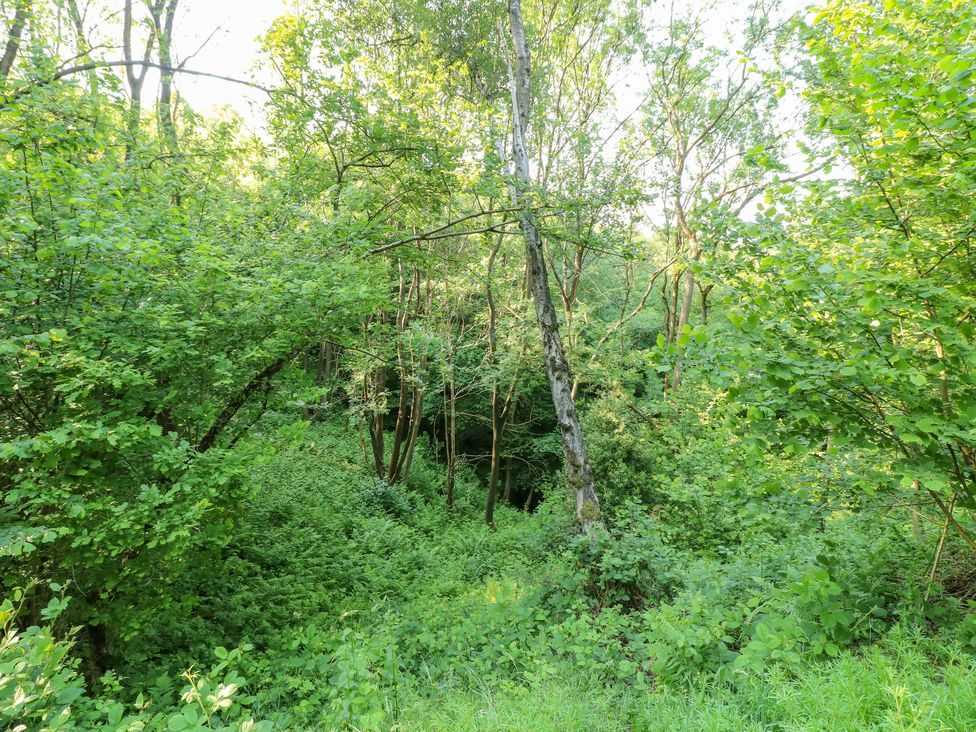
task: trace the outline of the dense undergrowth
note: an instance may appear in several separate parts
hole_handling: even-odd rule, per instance
[[[906,511],[865,502],[861,486],[871,464],[868,457],[764,455],[723,426],[721,403],[641,404],[677,429],[644,435],[635,424],[610,425],[623,412],[598,401],[586,416],[595,428],[594,464],[608,478],[608,532],[593,538],[572,534],[572,509],[553,494],[532,514],[502,506],[493,532],[479,522],[481,486],[473,472],[461,471],[455,510],[447,510],[439,493],[444,477],[425,448],[407,486],[378,483],[363,467],[361,437],[342,420],[309,424],[280,413],[266,418],[254,440],[271,446],[250,476],[250,495],[229,545],[190,564],[171,593],[194,602],[160,611],[157,622],[117,651],[120,666],[86,690],[68,648],[71,631],[57,624],[58,604],[49,609],[54,629],[33,630],[6,642],[0,660],[5,670],[17,667],[19,689],[45,675],[50,690],[27,703],[35,729],[417,729],[442,730],[729,729],[967,729],[976,714],[976,622],[962,600],[944,594],[926,603],[921,595],[930,547],[913,539]],[[644,486],[643,503],[614,495],[614,480]],[[8,709],[15,686],[2,689]]]
[[[254,76],[217,74],[184,45],[194,21],[177,0],[0,0],[0,729],[267,732],[271,730],[967,730],[976,728],[976,317],[976,5],[965,0],[828,0],[804,12],[780,2],[649,3],[626,0],[314,0],[293,3],[261,33]],[[257,135],[235,113],[195,111],[179,89],[189,77],[262,91]],[[246,4],[223,1],[241,23]]]

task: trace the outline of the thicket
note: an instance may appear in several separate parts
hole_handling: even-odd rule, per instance
[[[976,33],[976,9],[961,0],[838,1],[794,17],[772,6],[737,10],[726,42],[713,38],[713,5],[667,11],[630,2],[319,2],[278,19],[263,37],[267,131],[256,138],[232,115],[202,117],[179,99],[180,76],[200,72],[180,56],[177,0],[107,6],[11,1],[0,78],[0,721],[14,730],[489,729],[970,729],[976,719],[975,429]],[[143,100],[148,67],[159,75],[154,103]],[[634,111],[617,82],[634,79]]]

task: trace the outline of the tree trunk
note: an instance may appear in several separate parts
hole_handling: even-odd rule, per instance
[[[410,426],[401,469],[398,478],[404,482],[408,480],[423,414],[424,396],[424,389],[422,385],[416,385],[413,390],[413,399],[410,414]],[[420,364],[421,373],[426,370],[426,356],[422,356]]]
[[[447,359],[443,391],[444,397],[445,458],[446,462],[446,502],[448,507],[452,509],[454,502],[454,497],[456,462],[456,394],[454,378],[453,344],[452,339],[452,317],[449,312],[448,317],[446,345],[447,349]]]
[[[158,108],[159,129],[160,135],[169,153],[175,156],[178,151],[178,143],[172,105],[172,92],[173,72],[163,69],[160,73],[160,90]],[[175,16],[179,0],[168,0],[164,12],[161,2],[152,8],[154,26],[158,40],[159,58],[160,64],[167,67],[172,66],[172,39]]]
[[[408,481],[424,411],[425,381],[427,374],[428,356],[426,352],[422,353],[419,359],[419,369],[414,365],[416,361],[412,341],[410,347],[410,358],[411,370],[414,376],[413,397],[410,412],[409,430],[400,478],[404,482]],[[416,296],[416,313],[430,315],[432,297],[431,283],[429,277],[424,284],[420,277],[419,270],[415,270],[416,282],[415,292]],[[426,284],[426,296],[421,295]]]
[[[922,517],[917,505],[913,502],[917,499],[913,494],[910,505],[911,525],[914,538],[919,542],[923,542],[925,538],[922,526]],[[916,479],[912,484],[913,491],[920,492],[920,481]]]
[[[683,271],[679,271],[675,275],[672,285],[671,301],[668,310],[670,316],[667,342],[669,345],[675,341],[677,337],[677,323],[679,315],[678,298],[679,300],[680,283]]]
[[[685,327],[689,322],[696,285],[693,270],[689,265],[684,272],[685,283],[681,306],[675,333],[675,342],[677,346],[676,358],[672,376],[671,385],[672,390],[677,389],[681,382],[682,368],[682,348],[679,340]],[[701,248],[696,248],[692,255],[692,261],[697,262],[701,255]],[[676,281],[676,290],[679,285]]]
[[[667,345],[671,340],[671,325],[672,321],[670,304],[668,294],[669,282],[670,282],[668,274],[665,272],[661,291],[663,315],[662,322],[662,334]]]
[[[257,374],[227,402],[223,409],[218,415],[207,432],[201,439],[196,448],[198,452],[205,453],[215,445],[219,437],[241,409],[253,395],[268,387],[271,380],[286,366],[298,352],[294,351],[280,357]]]
[[[446,470],[446,503],[449,508],[453,508],[456,466],[456,416],[453,374],[451,374],[448,383],[445,387],[445,448]]]
[[[382,480],[385,476],[384,456],[385,452],[384,427],[384,415],[380,405],[376,400],[385,388],[386,374],[386,367],[379,367],[372,377],[373,383],[371,392],[368,384],[369,376],[364,376],[364,401],[368,405],[372,402],[372,413],[370,421],[370,434],[374,465],[378,478]]]
[[[407,413],[408,405],[408,384],[407,375],[401,363],[400,370],[400,392],[393,440],[387,473],[387,483],[396,483],[401,465],[400,457],[401,450],[407,427],[406,422],[408,417]]]
[[[128,63],[125,67],[127,82],[130,94],[130,104],[126,121],[127,133],[125,152],[126,159],[130,159],[137,141],[141,114],[141,102],[142,90],[149,66],[144,65],[150,61],[153,47],[155,43],[155,25],[151,29],[142,59],[143,63],[137,74],[132,51],[132,29],[133,23],[132,0],[126,0],[123,9],[123,50],[124,60]],[[149,8],[152,14],[158,13],[163,0],[158,0]]]
[[[709,313],[708,296],[715,285],[711,284],[700,289],[702,324],[707,326]]]
[[[513,203],[519,210],[518,216],[525,243],[531,278],[531,285],[542,342],[545,366],[563,445],[567,478],[575,497],[576,517],[587,534],[602,523],[600,507],[571,388],[568,365],[564,356],[556,313],[551,296],[540,234],[526,194],[530,183],[529,163],[525,133],[529,118],[530,86],[530,57],[523,24],[520,0],[509,0],[510,33],[515,55],[515,69],[509,64],[510,83],[513,103],[513,157],[516,183],[511,188]]]
[[[402,466],[401,450],[404,446],[404,440],[408,439],[409,421],[412,417],[408,412],[413,403],[413,391],[410,387],[410,370],[407,366],[404,350],[404,341],[410,318],[410,309],[413,291],[420,286],[419,270],[413,269],[408,287],[405,279],[403,262],[399,261],[399,303],[396,321],[397,329],[397,356],[399,380],[399,396],[393,443],[387,473],[388,483],[397,483]],[[414,362],[411,357],[411,367]]]
[[[93,60],[90,55],[92,50],[85,34],[84,23],[83,18],[79,9],[77,0],[68,0],[67,8],[69,16],[75,30],[78,59],[88,62]],[[88,78],[89,92],[93,94],[98,90],[98,77],[96,69],[90,69],[87,73]]]
[[[0,59],[0,81],[5,80],[8,76],[12,68],[19,50],[22,35],[30,8],[30,0],[19,0],[9,30],[8,38],[3,55]]]
[[[499,389],[496,383],[492,391],[492,423],[491,464],[486,505],[485,520],[487,525],[494,527],[494,510],[497,498],[500,467],[502,435],[504,425],[501,410]]]
[[[88,681],[93,684],[98,683],[101,678],[110,667],[110,661],[108,649],[108,639],[105,625],[89,623],[86,627],[88,639],[88,648],[86,674]]]
[[[497,351],[497,313],[492,284],[494,263],[502,242],[502,237],[499,235],[489,257],[486,270],[486,299],[488,307],[488,322],[487,326],[488,346],[488,359],[493,372],[492,379],[491,406],[492,434],[490,468],[485,517],[486,523],[493,527],[494,508],[497,501],[502,439],[511,392],[503,407],[500,391]]]

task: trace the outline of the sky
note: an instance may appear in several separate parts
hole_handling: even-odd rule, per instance
[[[274,20],[288,11],[289,3],[285,0],[182,0],[175,25],[177,40],[176,45],[177,57],[182,60],[196,53],[186,66],[193,69],[236,78],[251,79],[260,54],[258,37],[266,31]],[[267,96],[261,91],[219,80],[185,75],[178,80],[179,92],[192,108],[202,113],[227,105],[237,110],[251,126],[258,125],[261,118],[260,106]]]
[[[262,56],[259,39],[277,18],[287,13],[299,0],[181,0],[175,26],[175,59],[193,70],[274,85],[275,81],[266,70],[258,68]],[[183,100],[197,112],[208,115],[223,107],[229,107],[236,111],[249,129],[262,137],[266,137],[264,107],[268,95],[259,90],[217,79],[195,76],[186,74],[177,79],[177,89]],[[703,6],[713,6],[703,15],[717,44],[745,11],[750,0],[656,0],[647,7],[661,23],[672,13],[683,14]],[[121,0],[82,0],[81,5],[88,8],[91,14],[85,23],[99,35],[115,27],[111,35],[117,39]],[[618,117],[629,116],[640,105],[645,85],[640,75],[631,76],[625,72],[620,84],[614,83]],[[789,14],[809,5],[811,0],[778,0],[779,13]],[[155,97],[159,73],[150,71],[144,93],[146,98]],[[784,99],[786,117],[793,117],[796,104]]]
[[[266,31],[274,20],[287,12],[292,4],[291,0],[182,0],[176,23],[176,57],[181,60],[193,55],[186,67],[221,75],[246,79],[254,78],[255,68],[260,56],[258,37]],[[178,82],[179,92],[192,108],[203,114],[226,105],[235,109],[251,127],[257,130],[263,117],[260,107],[266,97],[261,91],[215,79],[183,75]],[[715,12],[708,14],[711,24],[719,36],[744,9],[745,0],[719,0]],[[666,14],[673,3],[679,8],[683,5],[687,8],[699,4],[694,0],[657,0],[655,6]],[[808,4],[808,0],[779,0],[786,10],[795,10]],[[158,77],[151,74],[147,86],[154,88]],[[633,80],[639,87],[640,79]]]

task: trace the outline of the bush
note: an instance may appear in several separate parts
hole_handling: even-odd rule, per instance
[[[204,732],[211,729],[226,732],[266,732],[271,729],[269,723],[255,721],[246,710],[247,697],[237,695],[246,682],[235,670],[240,665],[242,650],[217,649],[218,662],[206,675],[191,669],[182,674],[186,684],[181,692],[179,706],[168,700],[152,705],[140,693],[130,709],[114,698],[124,694],[115,674],[108,673],[101,678],[102,696],[95,698],[88,696],[83,679],[78,670],[80,660],[71,655],[74,630],[58,640],[51,625],[18,629],[13,622],[22,609],[13,603],[23,601],[24,592],[16,590],[0,604],[0,717],[13,732],[65,732],[99,730],[118,732],[161,730],[172,732]],[[53,625],[68,603],[63,595],[53,599],[42,614]]]

